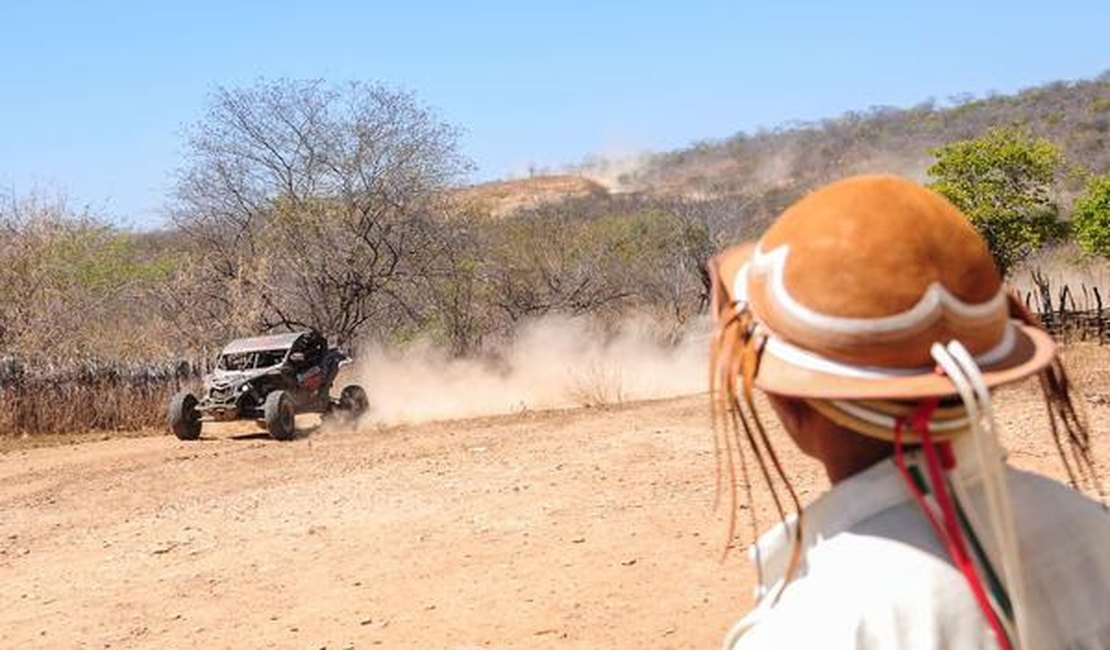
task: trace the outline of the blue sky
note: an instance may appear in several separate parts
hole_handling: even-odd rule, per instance
[[[475,182],[523,172],[530,165],[554,167],[579,162],[591,154],[617,156],[644,150],[665,150],[796,120],[815,119],[878,105],[909,106],[932,96],[940,101],[961,93],[1011,92],[1048,81],[1090,78],[1110,68],[1110,13],[1104,3],[1063,0],[1052,2],[771,2],[388,2],[57,2],[43,1],[0,4],[0,194],[54,193],[117,223],[140,228],[157,227],[182,155],[181,128],[202,118],[207,94],[217,85],[234,86],[277,77],[372,80],[413,91],[445,120],[464,128],[463,152],[476,162]]]

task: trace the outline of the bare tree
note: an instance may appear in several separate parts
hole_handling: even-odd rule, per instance
[[[424,238],[418,254],[409,256],[406,266],[406,277],[410,285],[406,294],[413,298],[413,307],[420,315],[413,321],[420,327],[416,332],[448,346],[455,355],[465,356],[479,351],[485,337],[503,328],[490,298],[494,288],[490,278],[494,264],[492,244],[498,231],[497,225],[479,213],[463,210],[452,213],[448,219],[434,223],[435,232]]]
[[[490,258],[493,262],[489,278],[493,305],[512,322],[551,313],[578,315],[617,309],[634,292],[614,279],[605,267],[619,262],[613,246],[618,237],[596,230],[597,215],[591,213],[605,208],[586,199],[541,206],[500,224],[490,243]]]
[[[187,162],[178,174],[173,221],[195,244],[211,281],[200,288],[209,304],[231,309],[235,303],[227,297],[229,285],[245,283],[261,302],[256,329],[313,326],[346,341],[356,336],[375,318],[406,307],[396,287],[404,270],[404,259],[427,231],[424,225],[444,190],[471,167],[458,150],[459,130],[440,121],[411,94],[361,82],[335,86],[319,81],[281,80],[232,89],[219,87],[211,96],[207,116],[187,130]]]

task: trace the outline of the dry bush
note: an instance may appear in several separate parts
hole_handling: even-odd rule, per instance
[[[571,384],[567,389],[568,396],[575,405],[588,407],[624,404],[625,399],[622,368],[620,364],[604,358],[596,358],[589,361],[583,369],[572,372]]]

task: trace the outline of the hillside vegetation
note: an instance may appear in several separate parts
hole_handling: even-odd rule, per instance
[[[978,137],[994,126],[1021,126],[1059,146],[1068,162],[1095,173],[1110,171],[1110,71],[1093,80],[1057,82],[1024,90],[1014,95],[956,98],[954,106],[943,106],[931,99],[909,109],[875,107],[812,123],[794,123],[754,133],[743,133],[721,140],[708,140],[680,150],[650,156],[640,166],[618,178],[621,185],[655,193],[703,196],[751,192],[771,187],[811,187],[851,174],[873,172],[897,173],[921,180],[932,159],[930,149],[950,142]]]
[[[1018,141],[1054,147],[1049,178],[1032,189],[1063,225],[1040,238],[1021,241],[1014,259],[1034,259],[1044,242],[1070,241],[1069,219],[1077,214],[1076,240],[1096,252],[1106,239],[1110,184],[1110,74],[1094,80],[1051,84],[1008,96],[969,99],[944,108],[930,101],[909,109],[877,108],[809,124],[797,124],[654,155],[607,187],[589,179],[589,168],[562,175],[459,188],[470,166],[458,149],[458,133],[408,95],[377,86],[292,82],[259,83],[246,89],[218,89],[210,99],[208,115],[186,131],[185,160],[170,198],[171,225],[160,233],[127,232],[49,196],[8,196],[0,204],[0,434],[133,427],[160,422],[168,393],[191,381],[226,339],[268,331],[315,327],[347,346],[378,344],[393,348],[426,339],[456,355],[485,355],[527,321],[551,314],[592,317],[613,331],[630,315],[653,320],[662,339],[676,341],[709,300],[704,262],[723,245],[753,236],[783,208],[817,185],[857,172],[898,172],[924,181],[942,145],[983,137],[999,127],[1015,127]]]

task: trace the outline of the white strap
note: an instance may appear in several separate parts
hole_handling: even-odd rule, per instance
[[[1021,575],[1018,566],[1012,512],[1009,507],[1008,493],[1004,484],[1005,478],[995,432],[990,395],[978,367],[965,348],[956,340],[945,346],[934,342],[930,354],[953,383],[965,407],[971,426],[971,433],[984,483],[991,536],[1001,557],[1005,585],[1014,609],[1014,618],[1018,628],[1014,634],[1015,648],[1020,648],[1025,635],[1023,610],[1024,602]],[[987,427],[983,427],[983,415],[991,421]]]
[[[1006,585],[1010,596],[1019,633],[1019,639],[1029,639],[1026,628],[1027,618],[1024,614],[1025,594],[1023,575],[1020,567],[1019,550],[1015,532],[1013,510],[1005,480],[997,434],[998,429],[988,389],[969,352],[956,340],[946,346],[953,359],[958,363],[970,382],[982,407],[983,422],[986,426],[983,435],[976,435],[977,448],[985,479],[985,485],[992,523],[998,539]]]

